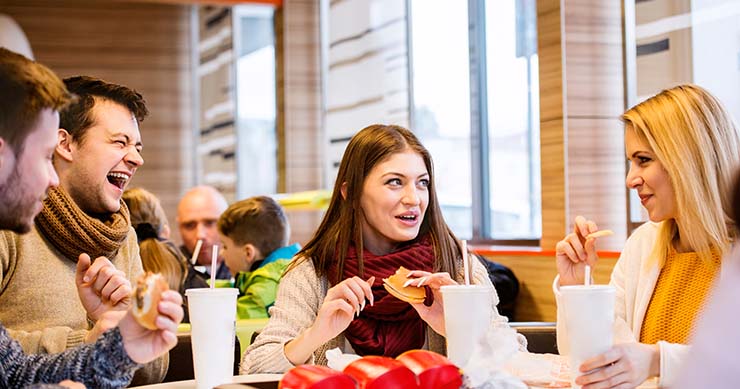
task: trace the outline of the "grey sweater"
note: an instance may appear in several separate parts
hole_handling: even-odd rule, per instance
[[[30,233],[18,234],[8,231],[0,231],[0,320],[6,327],[11,337],[19,342],[24,351],[30,354],[57,353],[82,344],[89,328],[86,313],[78,297],[75,280],[77,262],[67,258],[39,233],[38,227],[34,227]],[[116,268],[124,272],[132,284],[143,272],[136,235],[131,227],[125,242],[111,261]],[[138,371],[133,384],[141,385],[161,382],[167,371],[169,356],[165,354]]]
[[[26,355],[18,343],[11,339],[4,327],[0,324],[0,388],[16,388],[23,387],[33,384],[54,384],[67,379],[83,383],[90,388],[119,388],[128,385],[132,378],[135,370],[140,366],[130,359],[124,349],[121,335],[117,328],[104,333],[94,344],[83,345],[58,354],[48,354]]]

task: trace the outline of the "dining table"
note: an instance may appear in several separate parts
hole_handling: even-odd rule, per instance
[[[282,374],[249,374],[247,375],[237,375],[233,377],[230,383],[224,383],[216,388],[222,389],[241,388],[246,389],[248,385],[260,389],[277,389],[279,380],[282,378]],[[140,389],[196,389],[196,384],[195,380],[184,380],[136,387]]]
[[[278,383],[282,377],[282,374],[249,374],[245,375],[237,375],[233,377],[230,383],[225,383],[216,387],[218,389],[246,389],[250,388],[261,389],[278,389]],[[187,380],[183,381],[178,381],[136,387],[142,389],[196,389],[196,384],[195,380]],[[553,382],[547,383],[529,385],[528,388],[533,389],[550,389],[554,388],[565,389],[571,387],[566,385],[562,381],[551,381]],[[649,379],[639,386],[638,389],[657,389],[658,385],[656,379]]]

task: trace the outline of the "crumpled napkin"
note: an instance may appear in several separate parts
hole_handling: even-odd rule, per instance
[[[508,362],[519,353],[519,345],[515,330],[511,328],[492,325],[487,332],[485,337],[474,347],[468,362],[462,369],[464,376],[464,387],[468,388],[493,389],[526,389],[527,387],[520,379],[508,372],[505,368]]]
[[[352,354],[345,354],[338,348],[334,348],[326,351],[325,355],[327,359],[327,365],[328,367],[337,371],[343,371],[346,366],[357,359],[362,358],[358,355]]]

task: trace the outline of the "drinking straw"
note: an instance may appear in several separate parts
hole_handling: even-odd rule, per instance
[[[590,286],[591,282],[591,269],[590,265],[586,265],[585,267],[584,274],[584,285],[586,286]]]
[[[191,260],[190,260],[192,265],[195,265],[198,256],[203,242],[202,243],[202,239],[199,239],[196,244],[196,245],[192,254]]]
[[[466,240],[462,240],[462,255],[463,263],[464,277],[465,285],[470,285],[469,269],[468,258],[467,242]]]
[[[212,248],[211,274],[210,281],[210,287],[211,289],[215,288],[215,284],[217,268],[218,246],[219,245],[213,245]]]

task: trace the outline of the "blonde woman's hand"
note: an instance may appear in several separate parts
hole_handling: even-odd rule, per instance
[[[428,286],[433,294],[433,302],[429,307],[423,303],[411,303],[412,307],[418,312],[420,316],[434,331],[443,336],[445,336],[444,306],[440,288],[445,285],[455,285],[459,284],[455,280],[451,278],[450,274],[445,272],[433,273],[418,270],[409,272],[408,277],[411,278],[406,284],[421,287]]]
[[[316,319],[312,327],[312,332],[314,336],[318,336],[322,344],[332,339],[344,331],[355,317],[359,315],[366,305],[367,301],[371,306],[374,302],[371,286],[376,278],[372,277],[366,281],[356,276],[346,279],[329,289],[320,308]]]
[[[617,344],[605,353],[585,361],[579,368],[579,372],[584,374],[576,378],[576,383],[584,389],[617,388],[635,388],[651,377],[659,375],[660,371],[660,353],[658,345],[635,343]],[[585,374],[597,368],[598,370]]]
[[[593,221],[585,219],[583,216],[577,216],[574,225],[574,231],[556,244],[556,263],[558,272],[560,276],[560,285],[571,285],[582,284],[584,280],[585,266],[587,264],[593,267],[596,263],[598,259],[596,251],[594,238],[587,238],[588,235],[598,231],[598,227]]]

